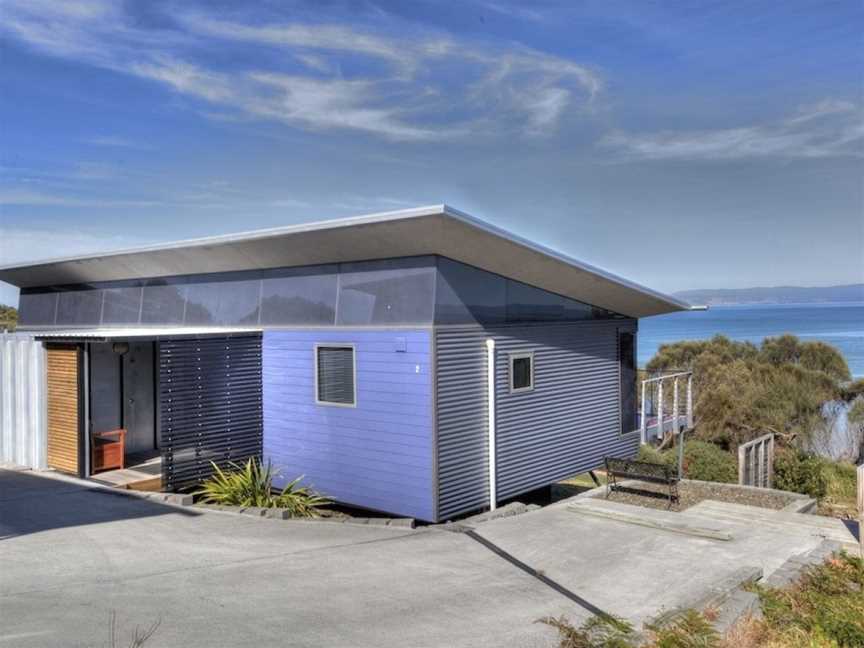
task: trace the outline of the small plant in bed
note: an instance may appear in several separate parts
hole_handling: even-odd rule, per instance
[[[203,482],[200,489],[194,493],[202,503],[234,506],[287,509],[292,517],[305,518],[317,517],[319,508],[330,503],[326,498],[308,488],[299,485],[302,476],[290,482],[279,492],[274,492],[273,479],[279,474],[269,462],[264,466],[256,459],[249,459],[244,466],[229,462],[227,471],[213,463],[214,475]]]

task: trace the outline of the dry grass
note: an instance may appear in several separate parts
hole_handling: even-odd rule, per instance
[[[827,487],[826,494],[819,504],[819,513],[827,516],[843,518],[855,517],[857,513],[856,488],[856,467],[850,463],[842,462],[831,462],[825,461],[823,467],[823,473],[826,477]]]
[[[764,615],[762,619],[746,619],[731,630],[726,640],[728,648],[796,648],[800,646],[815,648],[848,648],[864,646],[864,560],[844,553],[834,556],[822,564],[809,568],[795,584],[783,589],[756,586],[756,590],[760,597]]]

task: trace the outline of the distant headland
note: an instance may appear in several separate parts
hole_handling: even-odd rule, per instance
[[[707,305],[760,304],[806,304],[852,302],[864,302],[864,283],[823,287],[797,287],[793,286],[761,287],[734,289],[700,289],[675,292],[675,296],[692,304]]]

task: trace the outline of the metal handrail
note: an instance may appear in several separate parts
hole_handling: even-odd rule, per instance
[[[686,400],[685,429],[693,428],[692,371],[682,371],[645,379],[641,381],[641,405],[640,438],[642,443],[646,443],[648,430],[647,419],[647,405],[646,393],[648,385],[652,383],[657,383],[657,420],[658,436],[662,436],[664,429],[664,381],[673,380],[673,398],[672,411],[673,433],[678,434],[681,430],[681,418],[679,402],[679,381],[686,376]]]

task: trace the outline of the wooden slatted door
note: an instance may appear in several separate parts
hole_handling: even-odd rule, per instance
[[[78,347],[65,346],[47,348],[48,427],[47,450],[47,460],[48,466],[57,470],[77,475],[80,471],[80,409],[81,405],[79,397],[80,364]]]

